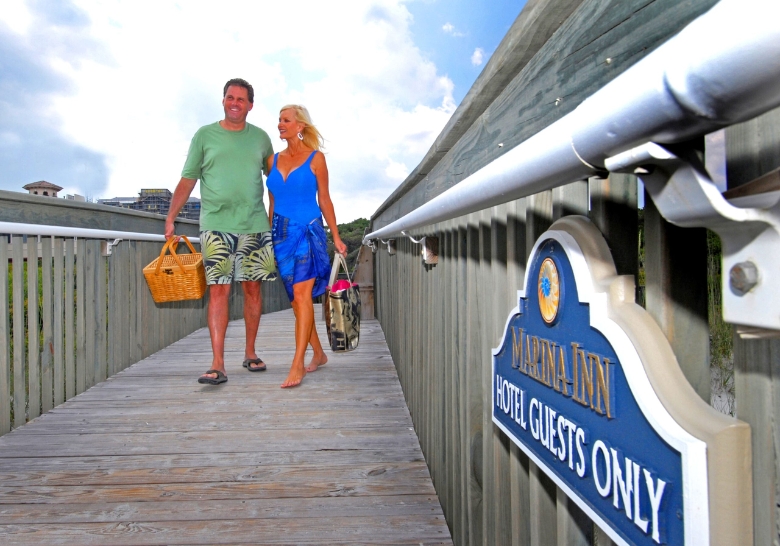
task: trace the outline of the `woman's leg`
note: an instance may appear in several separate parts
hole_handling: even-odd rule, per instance
[[[290,371],[286,380],[281,386],[282,388],[293,387],[300,384],[306,372],[304,365],[305,352],[310,341],[314,322],[314,314],[312,298],[312,291],[314,283],[314,278],[293,285],[293,298],[292,306],[296,318],[295,327],[295,334],[296,348]]]
[[[310,362],[306,369],[307,372],[315,372],[319,366],[326,364],[328,360],[327,356],[322,347],[316,329],[316,324],[313,320],[309,343],[312,347],[314,353]]]

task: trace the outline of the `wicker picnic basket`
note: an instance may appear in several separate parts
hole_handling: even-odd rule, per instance
[[[203,298],[206,288],[206,282],[204,265],[201,253],[197,253],[186,236],[174,236],[165,243],[159,257],[142,269],[154,300],[159,303]],[[190,250],[190,254],[177,255],[176,250],[179,238],[183,238]],[[170,255],[166,255],[166,251],[170,251]]]

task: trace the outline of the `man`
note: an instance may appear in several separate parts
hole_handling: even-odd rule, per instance
[[[228,322],[228,298],[232,281],[240,282],[244,293],[244,316],[246,327],[246,342],[243,366],[252,371],[265,371],[265,365],[255,352],[255,344],[261,313],[261,281],[277,279],[268,217],[263,201],[263,186],[262,171],[273,151],[270,139],[263,130],[245,121],[253,106],[253,87],[243,79],[231,79],[223,87],[224,120],[199,128],[192,140],[180,180],[174,192],[165,226],[165,235],[168,239],[174,235],[174,221],[199,179],[201,184],[200,238],[209,289],[208,324],[212,344],[213,358],[211,369],[198,378],[198,382],[214,385],[227,382],[224,359],[224,343]]]

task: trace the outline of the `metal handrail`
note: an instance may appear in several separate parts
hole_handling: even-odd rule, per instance
[[[95,229],[21,223],[5,222],[0,222],[0,234],[36,235],[41,236],[72,237],[76,238],[113,239],[161,242],[166,242],[164,234],[158,234]],[[187,237],[192,243],[199,243],[200,239],[196,237]]]
[[[605,160],[646,142],[674,143],[684,141],[754,117],[780,105],[780,28],[769,14],[776,10],[776,0],[723,0],[695,20],[679,33],[580,104],[575,110],[438,196],[397,220],[365,236],[363,241],[396,236],[405,231],[451,219],[570,183],[605,171]]]

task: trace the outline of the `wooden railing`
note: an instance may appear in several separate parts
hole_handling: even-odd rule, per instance
[[[20,426],[138,361],[206,325],[207,296],[201,300],[156,304],[152,299],[141,269],[159,255],[162,243],[123,239],[113,247],[110,256],[105,251],[105,239],[93,238],[38,236],[32,228],[30,234],[0,235],[0,435]],[[164,217],[86,203],[0,192],[0,221],[60,225],[152,233],[163,233]],[[280,283],[263,283],[264,313],[290,307]],[[231,291],[230,318],[237,319],[243,316],[243,298],[240,288]],[[184,220],[178,223],[177,232],[197,238],[197,222]]]

